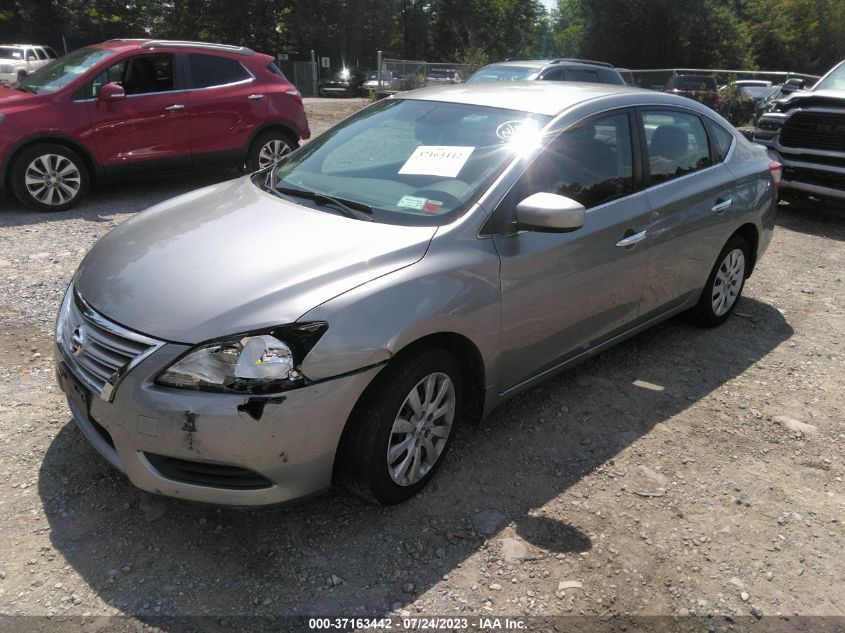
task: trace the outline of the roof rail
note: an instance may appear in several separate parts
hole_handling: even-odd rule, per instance
[[[142,48],[166,47],[173,47],[196,48],[226,52],[248,56],[254,55],[255,51],[245,47],[214,43],[174,40],[150,40],[142,44]]]
[[[616,68],[613,64],[593,60],[589,60],[574,58],[556,58],[552,59],[550,63],[555,64],[565,62],[571,62],[587,64],[610,68]]]
[[[505,62],[518,61],[533,61],[537,60],[537,58],[531,57],[509,57],[504,60]]]

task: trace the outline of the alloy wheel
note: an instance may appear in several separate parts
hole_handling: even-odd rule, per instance
[[[722,262],[715,277],[712,290],[712,306],[715,316],[722,316],[730,310],[736,301],[741,290],[745,272],[745,256],[743,251],[737,248],[730,251]]]
[[[81,173],[77,165],[67,158],[57,154],[45,154],[34,159],[27,167],[24,179],[27,190],[32,198],[43,204],[54,206],[65,204],[72,200],[79,194],[82,183]]]
[[[258,155],[258,165],[259,169],[264,169],[278,162],[293,150],[284,140],[278,139],[272,139],[263,145]]]
[[[393,423],[387,449],[387,466],[390,477],[398,486],[411,486],[420,481],[435,465],[443,452],[451,432],[455,416],[456,402],[455,387],[451,378],[445,373],[437,372],[428,375],[418,382],[406,397]]]

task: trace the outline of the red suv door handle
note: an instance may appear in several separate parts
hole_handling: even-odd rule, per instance
[[[264,94],[252,94],[248,96],[249,101],[250,100],[260,100],[264,98]]]
[[[185,107],[185,105],[179,104],[175,104],[165,108],[166,111],[174,111],[183,110]]]

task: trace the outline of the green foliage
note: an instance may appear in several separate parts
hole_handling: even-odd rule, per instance
[[[821,73],[845,56],[845,0],[558,0],[557,9],[548,14],[540,0],[249,0],[0,0],[0,41],[30,41],[47,43],[61,50],[63,35],[71,49],[115,37],[153,37],[207,40],[246,45],[271,54],[286,52],[296,59],[309,59],[312,48],[320,56],[331,57],[333,65],[374,65],[376,50],[383,50],[386,56],[434,61],[464,61],[476,66],[483,58],[493,61],[514,56],[567,56],[596,58],[629,68],[689,67],[774,69]]]

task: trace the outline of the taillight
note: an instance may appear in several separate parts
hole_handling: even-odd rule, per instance
[[[284,91],[285,93],[293,97],[300,106],[304,105],[303,104],[301,93],[294,86]]]
[[[718,94],[716,94],[715,97],[715,104],[717,107],[720,106],[721,102],[721,96]]]
[[[776,161],[774,161],[769,164],[768,169],[772,177],[775,189],[779,189],[781,183],[783,167],[782,164]]]

